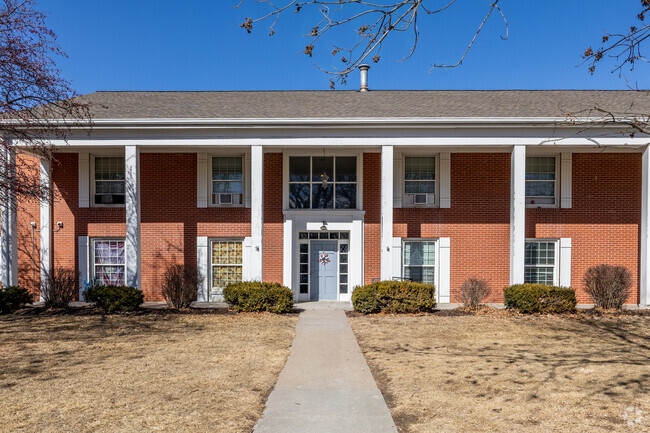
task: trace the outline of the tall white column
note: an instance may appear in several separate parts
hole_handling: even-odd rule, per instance
[[[524,282],[525,252],[525,180],[526,150],[524,145],[515,145],[512,150],[511,157],[511,186],[510,209],[510,284],[519,284]]]
[[[389,145],[382,146],[381,159],[381,245],[380,268],[380,274],[381,280],[391,280],[393,276],[392,274],[393,268],[391,258],[391,249],[393,241],[393,146]]]
[[[40,295],[42,301],[43,295],[46,288],[46,281],[52,266],[51,259],[51,240],[52,232],[50,195],[49,191],[51,187],[51,165],[49,157],[42,157],[40,160],[40,181],[42,190],[47,192],[47,196],[41,197],[40,204],[40,268],[41,286]]]
[[[650,204],[649,200],[650,190],[650,148],[646,145],[642,158],[642,198],[641,221],[640,258],[640,279],[639,283],[640,289],[640,297],[639,304],[645,306],[650,305],[650,277],[649,273],[650,267],[650,238],[649,240],[650,233],[649,229],[650,225]]]
[[[4,287],[10,286],[18,284],[17,233],[17,205],[15,191],[11,186],[10,179],[13,179],[15,175],[15,165],[16,157],[15,152],[9,150],[3,147],[1,155],[2,159],[0,168],[4,171],[3,175],[4,183],[3,199],[0,205],[1,218],[0,225],[1,234],[0,255],[1,264],[0,269],[0,281]]]
[[[141,221],[140,202],[140,171],[139,148],[135,145],[127,145],[125,148],[125,196],[126,218],[126,285],[142,289],[141,284],[141,253],[140,230]]]
[[[263,281],[263,197],[264,175],[263,146],[254,144],[251,148],[251,241],[252,245],[251,258],[251,264],[252,268],[250,274],[252,280]],[[292,260],[286,254],[284,260]]]

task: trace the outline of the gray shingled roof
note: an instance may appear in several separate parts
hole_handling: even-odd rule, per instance
[[[568,114],[598,106],[616,112],[650,113],[650,95],[645,92],[622,91],[577,90],[431,91],[387,91],[377,90],[368,92],[348,91],[268,91],[142,92],[138,91],[128,92],[113,91],[92,93],[80,97],[85,101],[90,102],[94,119],[138,119],[191,118],[204,119],[337,118],[426,118],[537,117],[564,117]]]

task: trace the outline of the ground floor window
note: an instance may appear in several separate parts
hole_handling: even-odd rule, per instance
[[[557,257],[557,240],[528,240],[525,246],[525,267],[524,282],[529,283],[546,284],[551,285],[555,284]]]
[[[211,243],[211,291],[220,293],[228,284],[242,282],[242,252],[243,254],[242,240],[212,240]]]
[[[103,285],[125,285],[125,243],[124,239],[92,239],[92,275],[94,280]]]
[[[436,240],[405,240],[403,243],[403,278],[411,281],[431,284],[435,283],[436,244]]]

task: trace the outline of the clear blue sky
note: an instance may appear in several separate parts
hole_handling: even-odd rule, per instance
[[[231,8],[239,0],[39,0],[39,8],[49,13],[48,24],[59,35],[59,42],[70,58],[59,63],[63,73],[80,94],[100,90],[266,90],[329,89],[328,78],[313,66],[313,61],[327,67],[333,63],[329,45],[317,46],[313,59],[301,53],[308,40],[300,35],[309,32],[313,22],[308,15],[288,13],[281,20],[273,37],[259,24],[251,36],[238,26],[248,16],[258,16],[263,10],[252,0],[246,0],[242,9]],[[445,14],[422,18],[420,44],[414,57],[402,63],[395,62],[407,52],[409,46],[406,40],[396,40],[384,47],[381,63],[372,65],[370,73],[370,89],[623,89],[627,83],[604,64],[592,77],[580,63],[580,55],[588,45],[597,46],[604,31],[623,31],[633,24],[639,8],[639,0],[547,0],[543,1],[501,0],[500,4],[510,24],[510,38],[502,41],[503,25],[498,14],[492,17],[462,66],[451,69],[429,71],[431,63],[454,63],[462,53],[489,6],[488,0],[457,0],[457,5]],[[623,71],[629,82],[641,88],[650,87],[650,67],[644,63],[632,71]],[[347,85],[339,89],[358,89],[358,75],[353,73]],[[430,0],[441,5],[445,1]]]

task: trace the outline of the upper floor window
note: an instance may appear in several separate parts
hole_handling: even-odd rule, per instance
[[[355,156],[335,157],[313,156],[315,157],[289,157],[289,208],[294,209],[357,209],[357,160]]]
[[[212,205],[243,205],[243,164],[242,157],[227,157],[219,156],[212,158],[212,188],[211,201]]]
[[[551,207],[556,205],[557,187],[557,158],[554,156],[535,156],[526,158],[526,204],[530,207]]]
[[[125,158],[122,156],[97,156],[94,157],[93,202],[94,205],[125,205]]]
[[[551,285],[555,284],[557,271],[556,266],[557,262],[556,257],[557,248],[556,247],[557,241],[552,240],[534,241],[526,241],[525,248],[525,265],[524,282],[529,283],[546,284]]]
[[[435,204],[436,174],[436,157],[404,157],[404,206],[410,206],[431,205]]]

